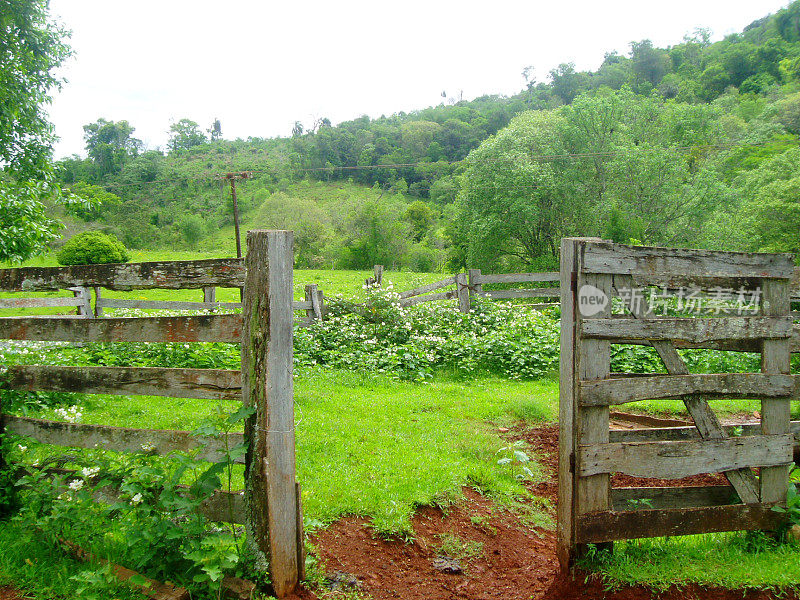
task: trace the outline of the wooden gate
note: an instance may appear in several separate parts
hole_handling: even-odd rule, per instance
[[[295,480],[295,452],[293,372],[293,234],[289,231],[248,231],[246,259],[229,259],[0,270],[0,292],[64,289],[74,286],[120,289],[197,289],[213,286],[243,288],[242,314],[200,314],[188,316],[86,319],[12,317],[0,318],[0,339],[81,342],[216,342],[240,344],[242,371],[207,369],[18,365],[7,368],[0,378],[0,389],[43,390],[97,394],[151,395],[222,400],[239,400],[256,411],[246,422],[244,435],[230,433],[229,446],[247,441],[244,495],[216,490],[199,509],[208,519],[245,524],[257,565],[268,570],[275,595],[282,597],[292,592],[303,575],[303,543],[299,485]],[[149,430],[40,420],[3,413],[0,395],[0,429],[35,438],[41,443],[84,448],[98,447],[123,452],[147,451],[162,455],[197,448],[198,440],[187,431]],[[222,440],[211,440],[198,458],[217,462],[226,447]]]
[[[791,320],[789,286],[793,271],[791,254],[752,254],[627,246],[591,239],[563,239],[561,249],[561,297],[560,436],[558,526],[558,553],[563,568],[567,568],[583,545],[624,539],[751,529],[775,530],[782,516],[770,508],[786,500],[793,445],[790,400],[796,398],[795,379],[790,374],[790,353],[798,341]],[[609,432],[609,407],[639,400],[681,398],[695,426],[628,432]],[[761,353],[761,373],[691,374],[678,348],[707,348]],[[665,374],[636,375],[610,372],[610,344],[651,345],[663,363]],[[752,398],[761,400],[761,424],[735,431],[723,427],[708,403],[715,398]],[[679,479],[703,473],[725,473],[729,486],[611,488],[612,472],[642,478]],[[722,295],[721,290],[737,301],[748,300],[751,306],[743,312],[730,306],[688,317],[686,299]],[[683,316],[662,316],[654,313],[653,300],[671,297],[683,299]],[[612,300],[615,296],[625,313],[612,316]]]

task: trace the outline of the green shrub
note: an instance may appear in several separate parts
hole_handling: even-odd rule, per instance
[[[129,256],[125,247],[115,236],[98,231],[87,231],[71,238],[56,255],[58,262],[63,265],[120,263],[129,261]]]

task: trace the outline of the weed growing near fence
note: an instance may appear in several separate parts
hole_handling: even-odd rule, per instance
[[[254,577],[245,548],[243,528],[237,525],[217,526],[197,512],[200,504],[223,485],[230,492],[233,479],[233,461],[244,455],[245,446],[224,447],[222,459],[214,464],[195,460],[197,452],[190,454],[175,453],[167,460],[150,455],[145,447],[140,454],[118,454],[100,450],[79,452],[29,461],[26,456],[28,447],[18,444],[9,452],[12,463],[26,465],[30,472],[17,481],[22,503],[8,526],[31,532],[33,544],[57,546],[60,540],[68,540],[93,553],[162,581],[169,580],[192,590],[195,597],[216,597],[223,575]],[[231,415],[220,410],[203,421],[195,433],[203,439],[223,437],[252,412],[252,408],[242,407]],[[83,569],[78,579],[87,589],[104,581],[102,572]]]

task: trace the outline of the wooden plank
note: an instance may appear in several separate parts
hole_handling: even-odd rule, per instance
[[[217,489],[203,499],[198,507],[197,512],[213,522],[225,522],[237,524],[244,524],[244,505],[242,493],[237,491],[231,492]],[[97,501],[112,504],[120,500],[120,490],[109,486],[99,490],[94,496]],[[178,486],[182,491],[177,492],[179,496],[191,498],[186,486]]]
[[[560,297],[560,293],[559,288],[538,288],[534,289],[522,289],[500,290],[485,290],[474,294],[479,297],[486,297],[492,299],[514,299],[519,298]]]
[[[720,318],[672,318],[642,319],[596,318],[582,320],[581,334],[586,337],[605,339],[675,340],[692,344],[726,340],[788,339],[793,333],[793,325],[789,316],[762,317],[737,317]]]
[[[794,394],[797,378],[790,375],[770,375],[751,373],[728,373],[724,374],[676,375],[608,379],[580,383],[580,402],[584,406],[618,405],[641,400],[674,398],[685,395],[698,394],[720,398],[738,398],[787,397]]]
[[[657,274],[662,277],[671,275],[692,276],[700,279],[714,277],[746,277],[790,279],[794,271],[794,260],[792,254],[763,254],[672,248],[630,246],[601,241],[587,243],[584,257],[583,272],[649,276]]]
[[[296,301],[292,303],[292,310],[295,311],[302,311],[300,310],[306,311],[311,310],[313,306],[311,301],[305,300],[307,301]]]
[[[146,577],[135,571],[111,562],[104,558],[99,557],[85,550],[76,544],[58,536],[55,540],[70,554],[79,560],[97,565],[111,573],[121,582],[128,582],[128,585],[143,595],[154,600],[190,600],[191,596],[188,590],[168,582],[163,583]]]
[[[455,285],[457,277],[453,276],[432,283],[405,291],[398,293],[399,299],[404,299],[423,294],[452,285]]]
[[[676,441],[701,439],[696,426],[680,427],[640,428],[621,430],[610,430],[610,442],[632,442],[655,441]],[[723,427],[728,436],[743,436],[758,435],[762,434],[760,422],[756,424],[730,425]],[[791,421],[790,426],[790,432],[794,437],[795,448],[800,447],[800,421]]]
[[[94,316],[91,304],[91,293],[90,288],[84,287],[76,287],[68,289],[73,292],[75,298],[81,301],[77,308],[77,314],[85,318],[91,318]]]
[[[413,297],[400,300],[399,302],[401,306],[411,306],[429,302],[453,299],[457,297],[457,293],[454,289],[450,291]]]
[[[761,404],[762,434],[767,435],[776,435],[789,433],[790,411],[790,399],[771,399],[763,398]],[[784,280],[766,279],[762,285],[761,313],[766,316],[779,317],[790,312],[790,291],[789,282]],[[789,480],[789,466],[777,466],[770,468],[763,468],[760,474],[761,502],[786,502]],[[763,343],[761,365],[763,374],[790,374],[790,343],[788,339],[781,340],[765,339]],[[784,317],[791,321],[792,317]]]
[[[88,367],[40,365],[15,365],[9,367],[0,380],[0,389],[12,389],[34,391],[49,391],[123,395],[144,395],[222,400],[241,400],[241,380],[239,371],[206,369],[194,369],[149,367],[145,368],[96,366]]]
[[[316,284],[310,284],[305,286],[304,292],[305,294],[305,303],[307,304],[306,315],[310,321],[321,320],[322,316],[322,312],[320,303],[318,285]]]
[[[470,306],[472,308],[474,304],[474,299],[478,293],[483,292],[483,287],[481,281],[481,269],[468,269],[468,283]]]
[[[245,405],[255,407],[255,415],[246,422],[245,434],[248,444],[245,479],[245,499],[249,546],[259,565],[269,565],[273,591],[278,598],[292,592],[298,583],[299,573],[297,539],[297,501],[296,496],[293,375],[293,344],[292,283],[293,241],[292,231],[248,231],[247,240],[247,276],[244,292],[242,360],[242,388]]]
[[[575,548],[574,517],[574,502],[575,476],[574,472],[576,423],[575,414],[576,407],[575,398],[575,342],[577,309],[575,296],[577,265],[576,239],[563,238],[561,242],[560,253],[560,286],[561,308],[560,348],[559,405],[558,501],[556,506],[557,520],[557,554],[562,571],[569,569]]]
[[[703,439],[721,439],[726,438],[726,434],[716,415],[711,409],[707,400],[700,395],[683,397],[683,401],[700,434]],[[747,468],[724,473],[726,477],[735,488],[743,502],[750,504],[759,501],[760,495],[757,481],[752,471]],[[655,340],[650,343],[658,354],[670,375],[689,375],[688,368],[680,356],[671,340]],[[634,302],[632,294],[628,299],[627,308],[636,319],[644,319],[650,312],[646,298],[639,302]],[[632,276],[619,275],[614,277],[614,285],[616,289],[625,288],[632,289],[634,285]]]
[[[111,298],[98,298],[95,305],[104,308],[120,308],[145,309],[178,310],[203,310],[234,309],[241,308],[241,303],[206,302],[184,301],[162,301],[142,300]]]
[[[758,436],[671,442],[642,442],[597,444],[580,446],[578,452],[578,472],[582,477],[603,473],[617,472],[636,477],[675,479],[701,474],[729,471],[750,467],[786,465],[792,462],[793,435],[789,434],[777,435],[762,435]]]
[[[59,297],[57,298],[10,298],[0,299],[0,309],[27,308],[54,307],[76,307],[84,304],[84,300],[80,298],[74,298]]]
[[[37,319],[30,317],[12,317],[0,318],[0,339],[40,341],[113,342],[129,341],[134,342],[216,342],[239,343],[241,335],[241,315],[235,314],[161,317],[115,318],[93,319],[69,319],[62,317],[54,317],[46,319]]]
[[[655,487],[640,487],[616,488],[612,490],[613,511],[631,511],[638,510],[684,508],[693,507],[726,505],[739,503],[738,496],[731,485],[718,486]]]
[[[540,282],[556,282],[560,281],[560,272],[540,272],[538,273],[520,273],[498,274],[482,274],[476,279],[476,283],[484,284],[503,283],[517,283]]]
[[[11,269],[0,269],[0,291],[6,292],[21,291],[39,291],[55,289],[64,289],[75,286],[90,287],[99,286],[110,289],[123,290],[157,288],[180,289],[196,289],[208,286],[231,287],[241,287],[244,280],[244,263],[240,258],[114,264],[81,265],[62,267],[26,267]]]
[[[221,460],[224,456],[224,445],[221,440],[198,437],[186,431],[138,429],[88,424],[59,422],[12,415],[5,415],[6,428],[16,434],[33,438],[44,444],[91,449],[97,448],[122,452],[146,452],[158,455],[166,455],[172,452],[187,452],[202,447],[198,459],[213,462]],[[229,434],[228,440],[231,446],[241,443],[243,439],[242,434]],[[243,462],[242,458],[235,462]]]
[[[579,335],[575,336],[578,341],[576,349],[579,380],[589,382],[606,378],[610,371],[610,345],[608,341],[595,339],[585,339]],[[595,474],[581,474],[577,481],[576,515],[611,509],[610,480],[608,473],[599,472]],[[609,409],[607,405],[577,407],[577,421],[578,429],[577,444],[607,444],[609,437]],[[592,286],[605,294],[608,299],[611,295],[612,285],[612,276],[599,274],[584,274],[579,276],[577,286],[580,291],[585,285]],[[601,318],[611,316],[611,304],[609,300],[597,315]],[[578,382],[574,382],[574,403],[578,404],[580,390]],[[584,318],[579,309],[578,314],[578,329]],[[582,252],[578,259],[578,268],[579,272],[582,258]]]
[[[785,515],[772,511],[770,505],[747,505],[738,504],[733,505],[663,510],[664,509],[619,512],[605,511],[583,515],[578,519],[576,535],[579,541],[586,543],[596,543],[617,540],[682,535],[742,530],[774,530],[785,521]]]
[[[465,273],[459,273],[455,275],[455,282],[459,307],[459,311],[463,313],[470,313],[470,307],[469,288],[467,276]]]

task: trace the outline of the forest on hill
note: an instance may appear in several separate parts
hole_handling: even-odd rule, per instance
[[[171,124],[168,148],[144,151],[130,122],[99,120],[84,127],[88,158],[73,157],[60,162],[60,178],[76,194],[95,201],[93,207],[69,208],[67,236],[89,228],[114,232],[131,248],[185,247],[218,252],[232,252],[232,209],[227,183],[218,177],[226,172],[249,171],[252,177],[238,184],[244,226],[291,228],[297,232],[297,267],[365,268],[380,262],[400,269],[435,270],[479,267],[488,270],[550,268],[556,264],[559,238],[566,235],[602,236],[616,241],[754,251],[799,251],[800,245],[800,0],[712,44],[708,30],[698,29],[673,46],[660,49],[647,40],[631,43],[627,56],[609,52],[595,71],[576,71],[573,64],[561,64],[540,80],[531,67],[524,70],[527,87],[513,97],[487,96],[468,101],[446,98],[439,106],[372,119],[365,116],[335,125],[325,118],[311,124],[296,123],[290,138],[224,140],[219,120],[206,129],[187,118]]]

